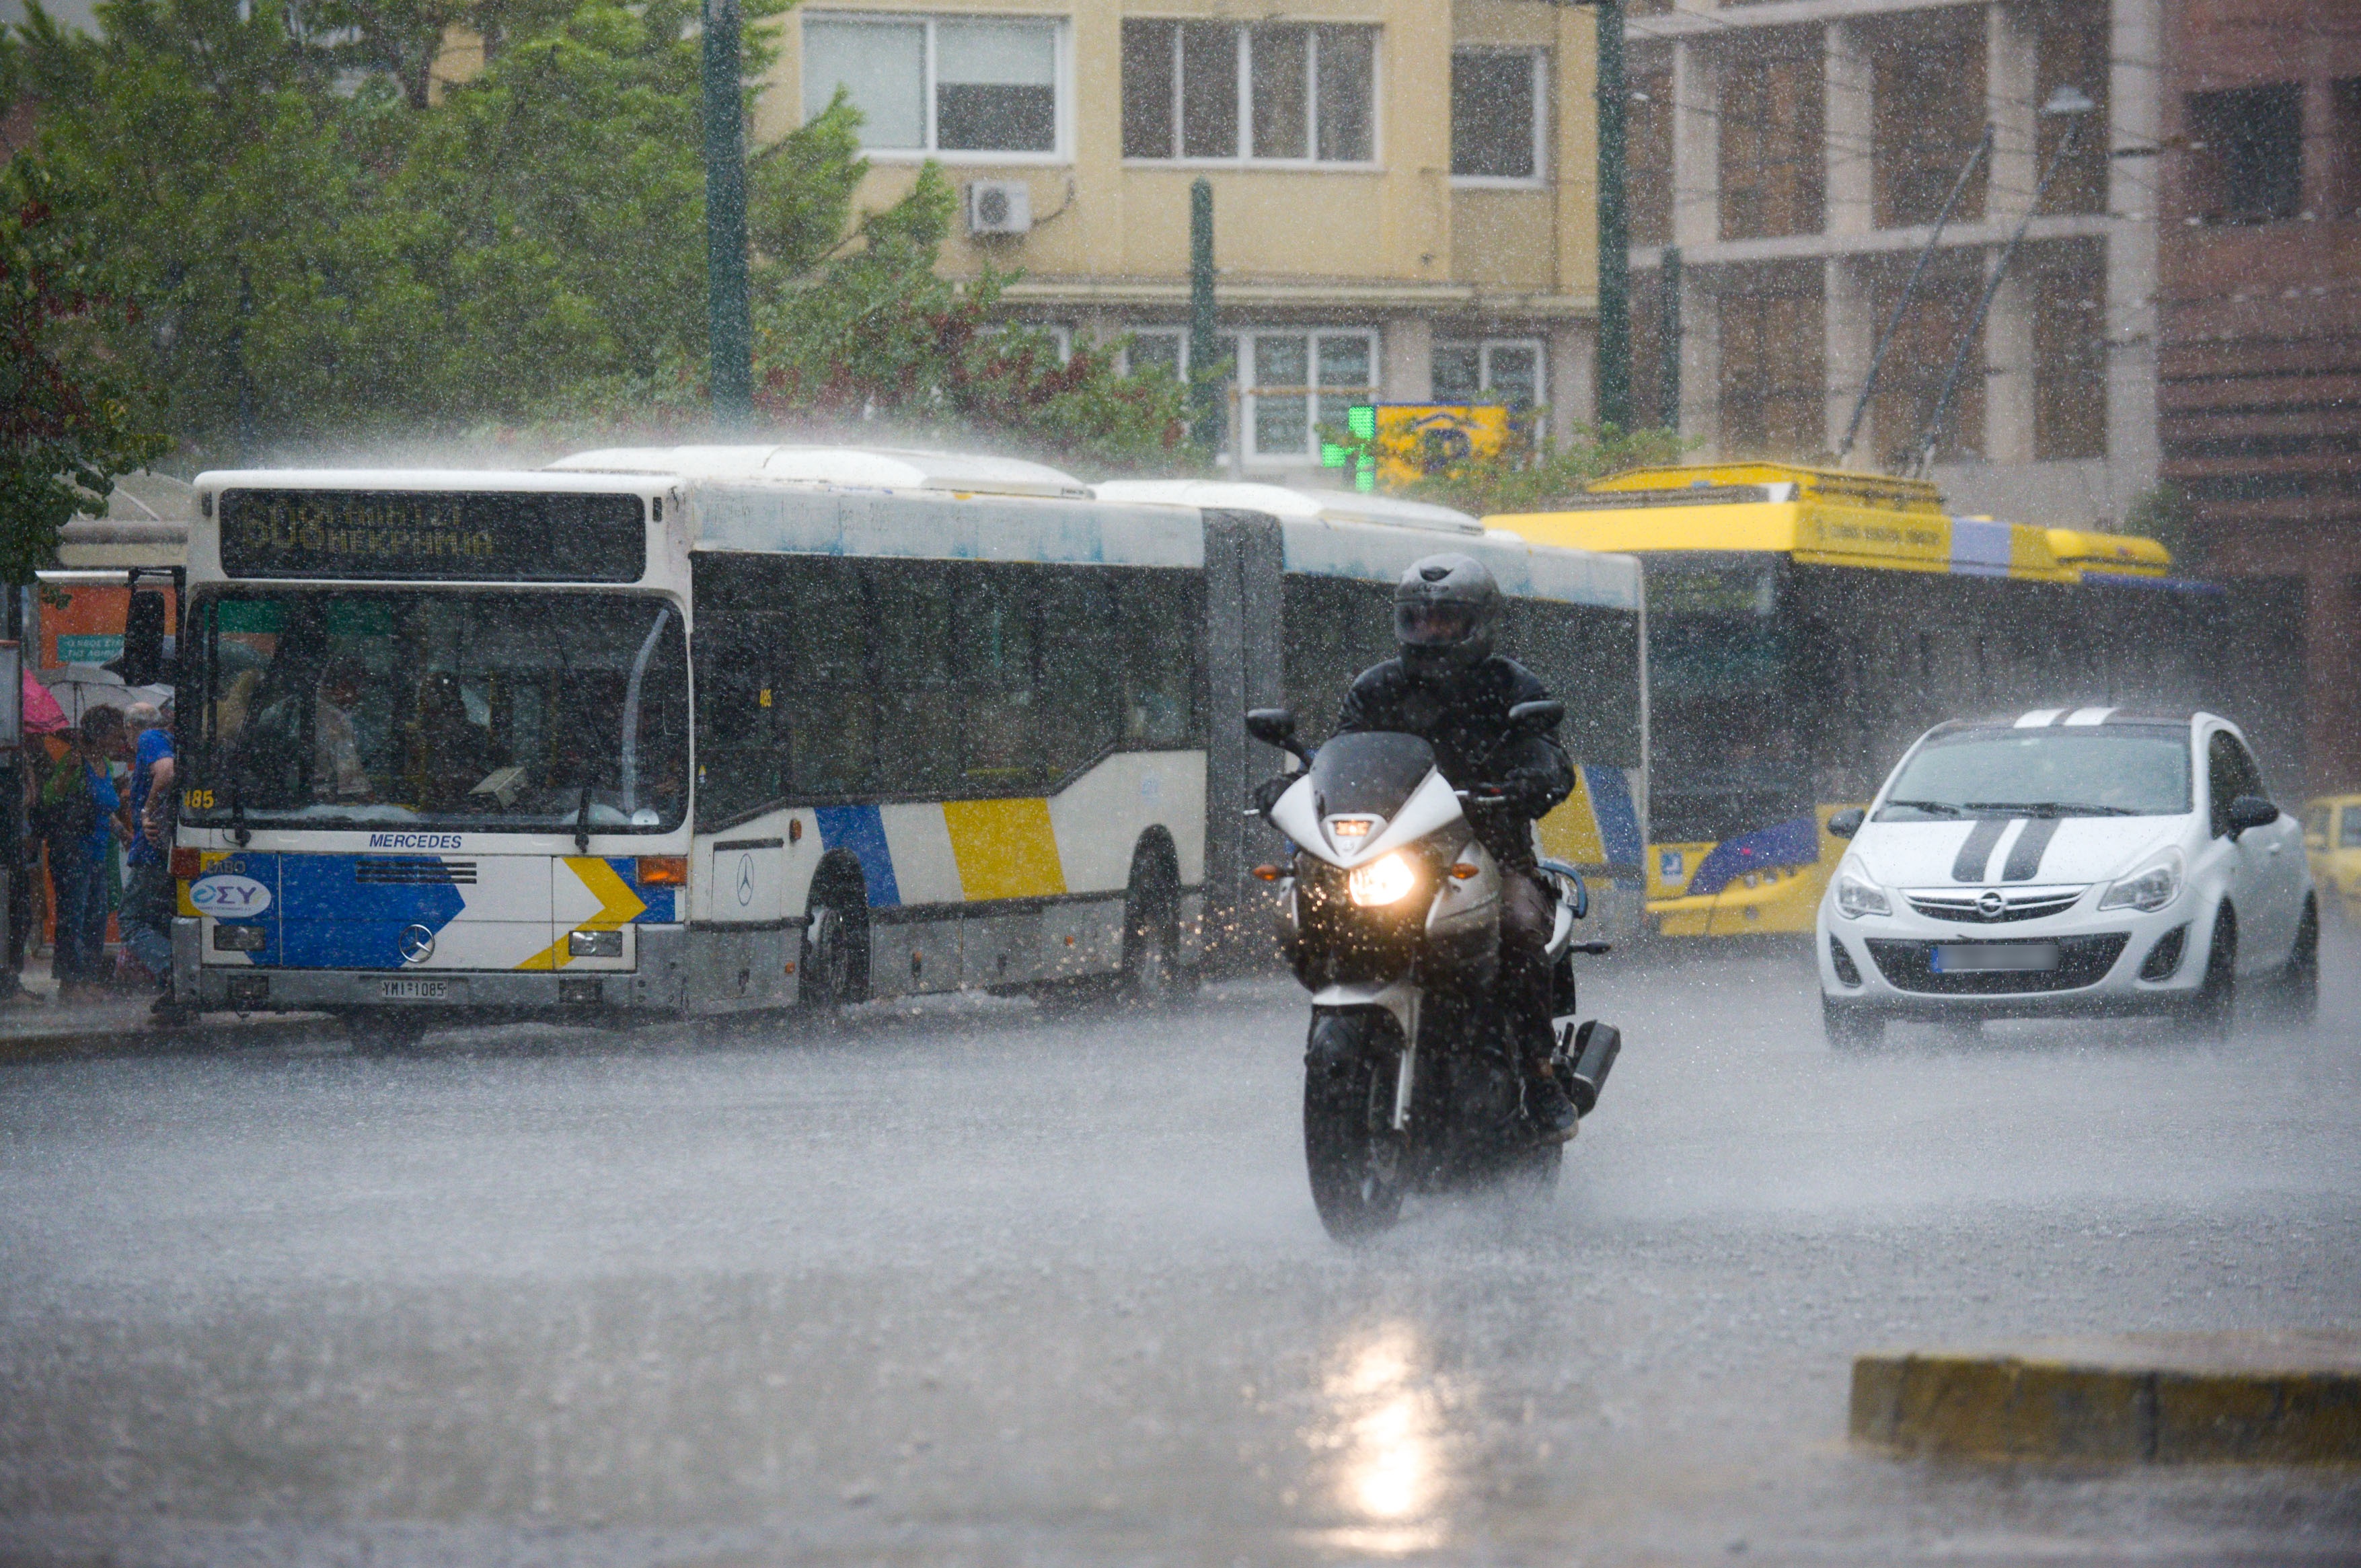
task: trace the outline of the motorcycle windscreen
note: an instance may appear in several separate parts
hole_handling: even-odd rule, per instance
[[[1310,773],[1323,816],[1363,814],[1391,817],[1434,766],[1433,751],[1425,740],[1412,735],[1378,731],[1340,734],[1320,746]]]

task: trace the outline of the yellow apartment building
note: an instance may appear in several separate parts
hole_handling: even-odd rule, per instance
[[[1263,475],[1315,469],[1315,420],[1340,422],[1346,401],[1499,400],[1547,406],[1560,428],[1590,416],[1596,295],[1593,12],[1534,0],[1290,0],[1283,7],[1200,0],[807,0],[782,21],[779,57],[757,106],[756,140],[771,141],[845,88],[865,115],[863,207],[891,203],[932,158],[960,188],[961,218],[942,265],[953,276],[1022,269],[1006,297],[1016,314],[1071,340],[1127,341],[1130,359],[1186,369],[1190,185],[1202,175],[1213,188],[1219,323],[1239,377],[1242,466]]]

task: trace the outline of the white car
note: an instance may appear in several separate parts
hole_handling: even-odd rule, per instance
[[[1972,1028],[1984,1017],[2164,1014],[2191,1033],[2226,1036],[2236,991],[2260,982],[2289,1018],[2309,1020],[2317,1000],[2318,915],[2299,823],[2270,802],[2252,754],[2237,727],[2210,713],[2166,717],[2085,707],[2036,710],[2012,719],[1944,723],[1919,738],[1866,810],[1839,812],[1829,831],[1852,840],[1817,910],[1816,945],[1828,1039],[1838,1047],[1875,1044],[1890,1018],[1917,1018]]]

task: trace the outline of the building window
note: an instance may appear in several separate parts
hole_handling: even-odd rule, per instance
[[[1544,401],[1543,345],[1538,339],[1490,339],[1477,341],[1438,342],[1432,355],[1432,398],[1442,404],[1499,403],[1517,410],[1536,407]]]
[[[1636,58],[1629,77],[1631,87],[1627,118],[1627,198],[1631,243],[1643,247],[1673,242],[1673,73],[1669,64],[1643,56]]]
[[[1540,50],[1468,49],[1455,50],[1452,60],[1451,93],[1452,175],[1460,181],[1528,183],[1541,182],[1546,164],[1546,55]]]
[[[1883,19],[1872,52],[1872,191],[1874,223],[1883,229],[1932,223],[1982,135],[1986,115],[1984,10],[1963,7]],[[1980,166],[1952,215],[1955,222],[1976,222],[1983,215],[1988,161]]]
[[[2335,215],[2348,217],[2361,213],[2361,78],[2345,78],[2331,83],[2331,130],[2334,176],[2332,211]]]
[[[1189,22],[1134,19],[1123,23],[1123,150],[1126,158],[1318,164],[1366,164],[1374,160],[1375,27],[1270,23]]]
[[[1719,113],[1720,238],[1730,239],[1773,237],[1816,233],[1821,228],[1824,166],[1824,66],[1818,28],[1763,32],[1742,57],[1736,55],[1723,62]]]
[[[2209,225],[2246,225],[2286,221],[2297,217],[2301,203],[2302,112],[2301,86],[2287,83],[2192,94],[2189,98],[2188,126],[2194,159],[2191,209]]]
[[[2038,247],[2032,268],[2035,367],[2034,455],[2038,460],[2097,458],[2106,455],[2107,346],[2103,253],[2098,241],[2076,240]]]
[[[1732,272],[1726,280],[1719,301],[1720,448],[1725,454],[1764,456],[1797,456],[1814,454],[1826,445],[1822,274],[1818,263],[1775,263]]]
[[[840,88],[864,117],[859,135],[863,150],[926,154],[1053,155],[1060,150],[1060,24],[1050,19],[812,15],[803,22],[805,110],[807,119],[824,111]]]

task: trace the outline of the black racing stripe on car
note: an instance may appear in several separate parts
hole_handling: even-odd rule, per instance
[[[1982,883],[1990,858],[2007,825],[2008,818],[1986,817],[1975,823],[1958,853],[1951,872],[1956,883]]]
[[[2032,880],[2037,872],[2045,853],[2058,828],[2059,821],[2054,817],[2039,817],[2027,822],[2013,846],[2004,866],[2002,880],[2005,882],[2023,882]]]

